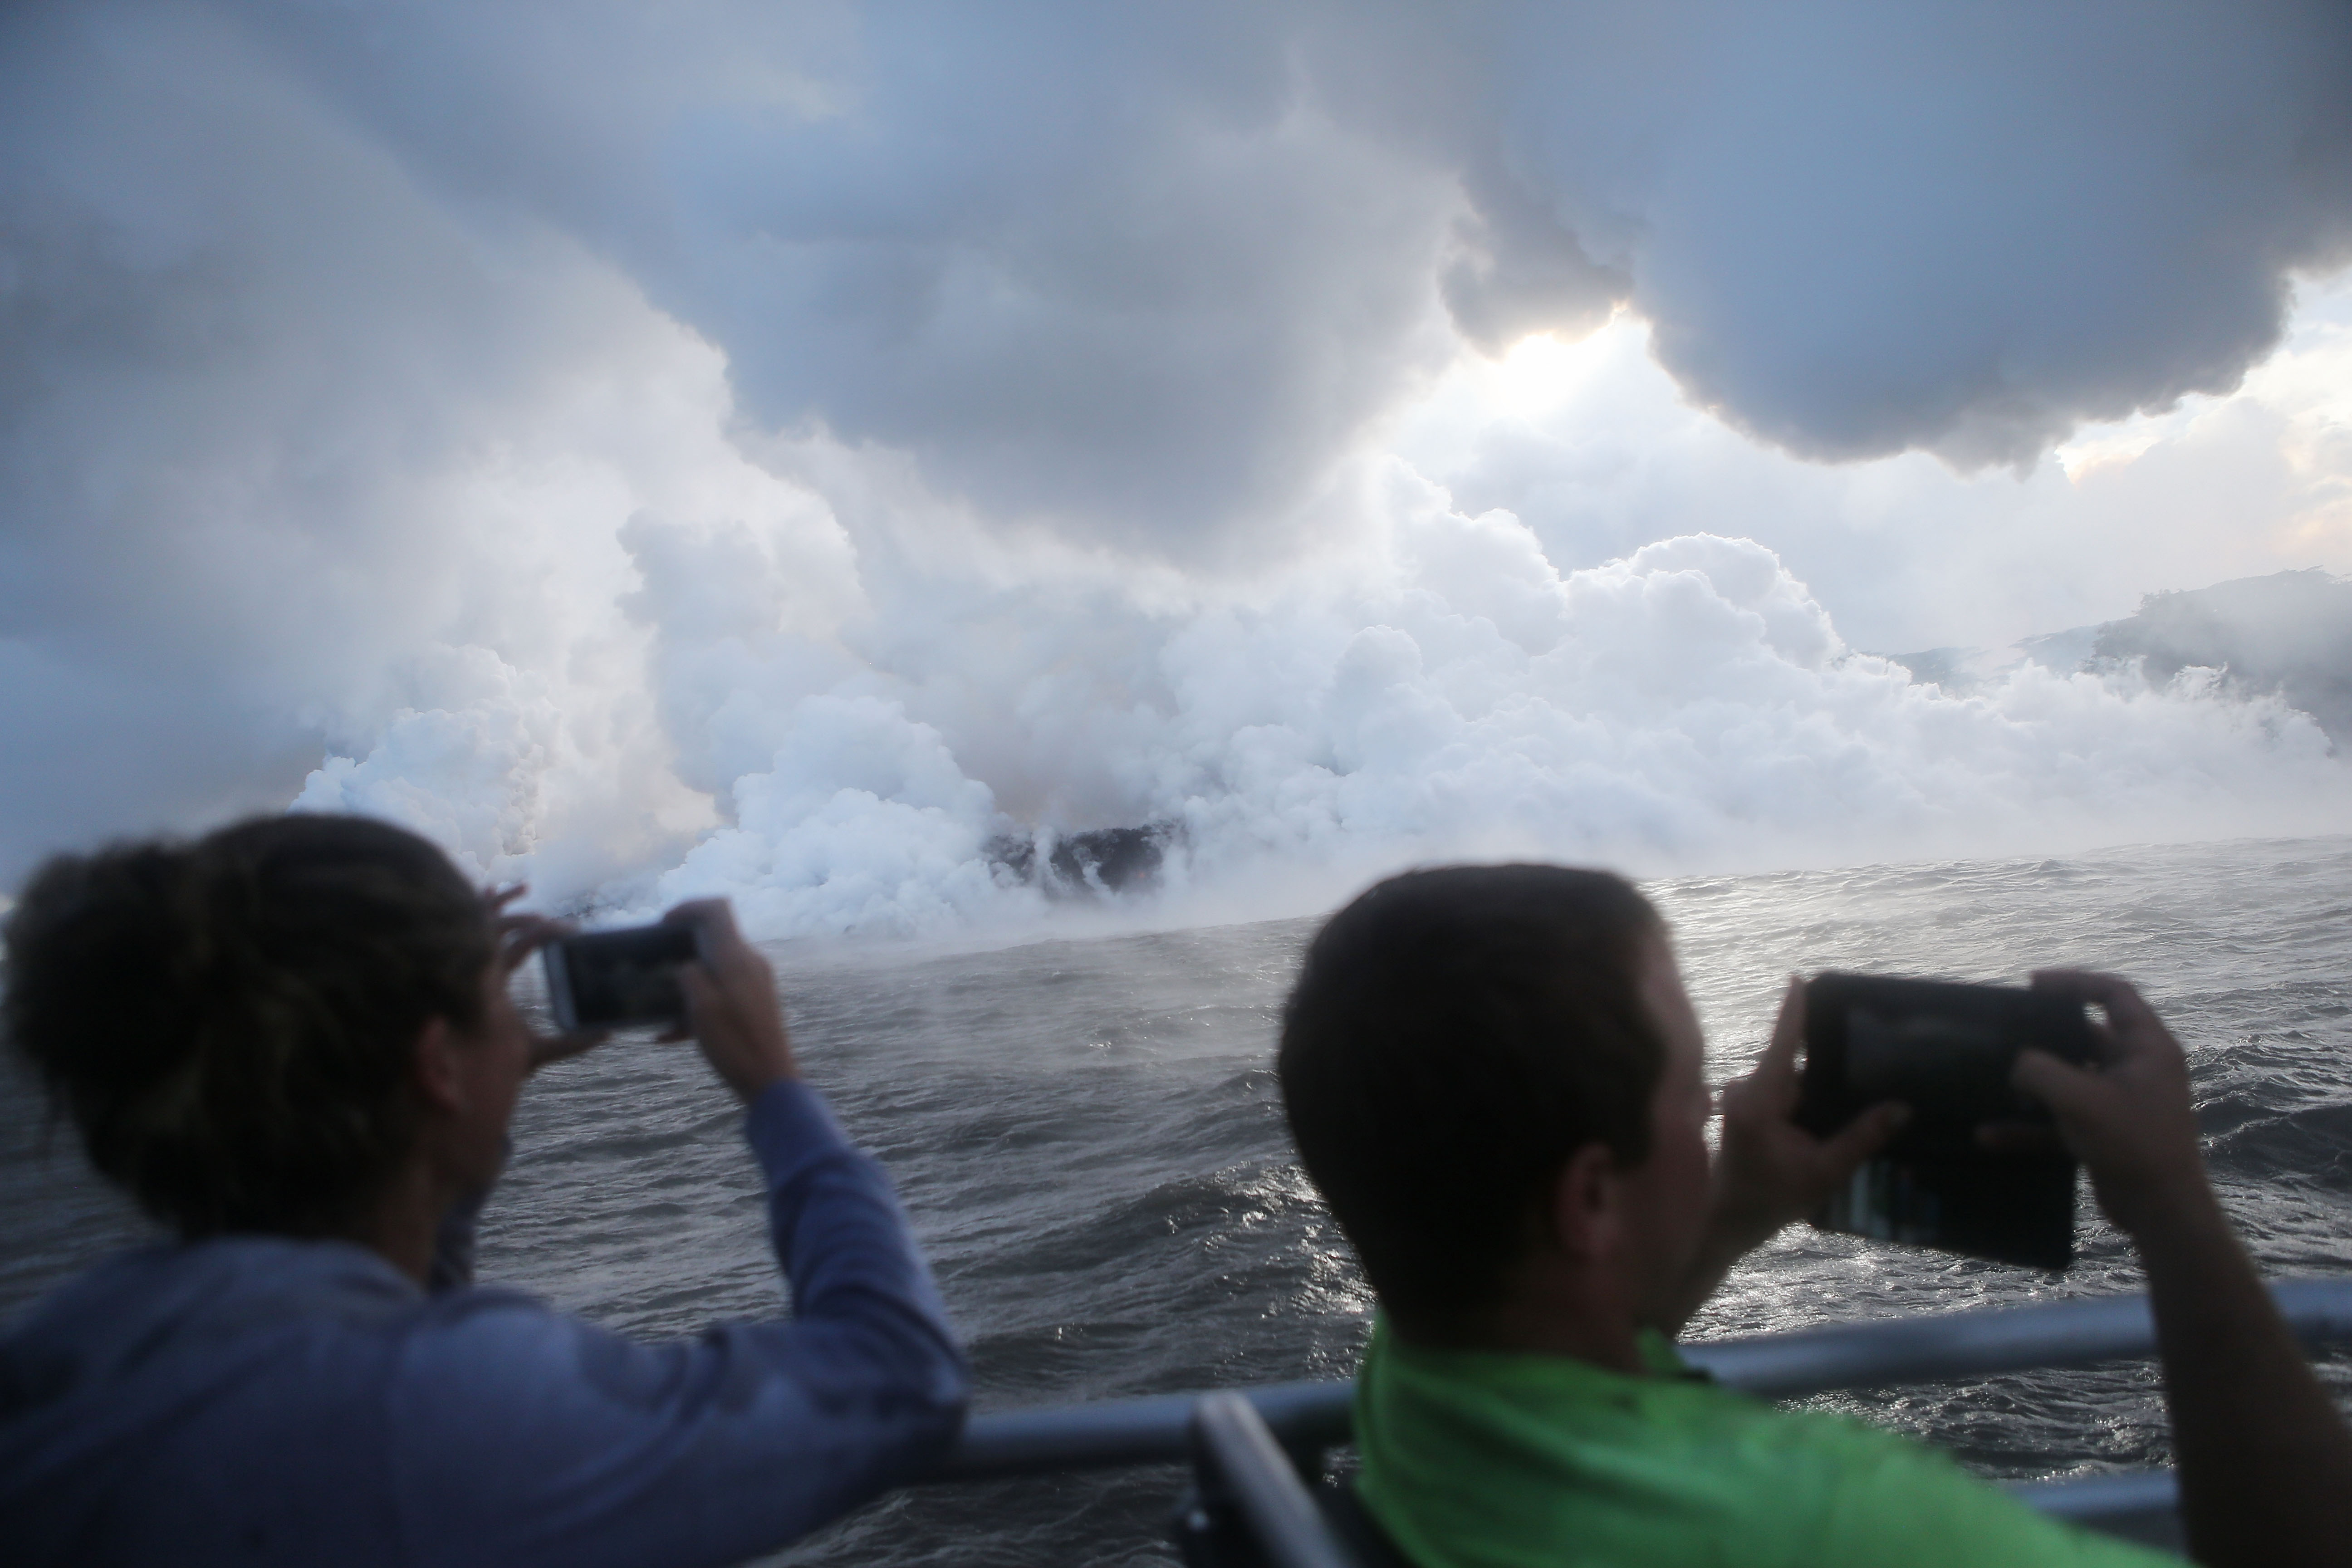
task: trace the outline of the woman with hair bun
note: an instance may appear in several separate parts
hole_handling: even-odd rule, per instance
[[[683,905],[668,918],[699,923],[702,958],[681,968],[689,1033],[747,1110],[745,1133],[766,1179],[772,1235],[796,1307],[792,1320],[716,1327],[693,1343],[640,1344],[471,1279],[472,1222],[499,1172],[518,1090],[535,1068],[593,1041],[534,1036],[508,995],[508,976],[558,929],[476,893],[435,847],[398,828],[355,817],[291,816],[237,823],[192,844],[144,843],[54,859],[34,876],[9,918],[0,1026],[79,1131],[93,1164],[176,1234],[71,1279],[0,1336],[0,1534],[10,1563],[717,1564],[772,1550],[928,1465],[953,1440],[967,1394],[964,1362],[887,1179],[798,1076],[767,962],[738,934],[723,900]]]

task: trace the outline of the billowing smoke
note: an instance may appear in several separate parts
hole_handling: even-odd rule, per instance
[[[0,35],[0,877],[55,844],[288,804],[383,812],[428,829],[485,875],[530,875],[547,899],[626,907],[729,889],[772,932],[925,930],[1040,906],[1057,834],[1149,826],[1170,893],[1206,898],[1282,866],[1329,882],[1428,854],[1545,852],[1664,868],[2342,825],[2343,769],[2308,718],[2192,668],[2161,680],[2026,668],[1962,698],[1849,647],[1921,647],[2029,604],[2079,621],[2123,613],[2139,591],[2352,554],[2339,416],[2283,390],[2145,437],[2158,454],[2247,453],[2218,505],[2174,516],[2181,484],[2126,509],[2043,454],[2082,425],[2227,393],[2280,342],[2294,298],[2352,256],[2352,24],[2334,6],[1234,6],[417,5],[383,13],[257,2],[12,7]],[[1531,332],[1630,363],[1602,391],[1499,412],[1460,390]],[[2138,581],[2120,559],[2210,575]]]
[[[1169,875],[1219,884],[1265,862],[1316,871],[1319,889],[1429,856],[1541,854],[1644,867],[1763,865],[1811,858],[1910,858],[1954,854],[1987,843],[2076,845],[2169,832],[2256,833],[2340,826],[2343,772],[2317,722],[2277,700],[2231,697],[2213,669],[2182,669],[2167,683],[2022,664],[1975,696],[1950,697],[1885,660],[1848,650],[1816,600],[1759,544],[1703,533],[1656,542],[1622,560],[1562,576],[1515,519],[1463,517],[1401,475],[1386,502],[1384,549],[1335,582],[1328,557],[1267,600],[1134,626],[1082,668],[1034,656],[999,689],[998,705],[1050,745],[1058,729],[1084,735],[1087,753],[1060,755],[1059,781],[1129,819],[1171,825],[1183,849]],[[660,880],[663,898],[731,890],[772,930],[925,929],[959,911],[1031,899],[987,853],[1003,801],[958,770],[956,756],[986,754],[992,714],[947,678],[898,683],[897,700],[816,694],[765,714],[774,758],[735,779],[736,816]],[[979,623],[941,629],[916,667],[933,670],[1050,607],[1020,592]],[[1024,802],[1044,820],[1087,820],[1070,798]]]

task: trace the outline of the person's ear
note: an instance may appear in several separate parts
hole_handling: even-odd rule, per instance
[[[1604,1142],[1597,1141],[1580,1146],[1558,1173],[1552,1189],[1551,1225],[1555,1241],[1569,1257],[1581,1260],[1605,1257],[1618,1250],[1623,1236],[1624,1219],[1621,1176],[1613,1152]]]
[[[448,1112],[463,1110],[465,1103],[464,1075],[459,1058],[460,1044],[447,1020],[437,1016],[429,1020],[419,1033],[412,1053],[415,1084],[429,1109]]]

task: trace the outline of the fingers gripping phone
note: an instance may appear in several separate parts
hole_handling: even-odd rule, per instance
[[[678,965],[700,957],[700,928],[692,922],[664,923],[568,936],[549,943],[541,951],[553,1018],[562,1032],[656,1025],[672,1027],[685,1021],[685,998],[677,975]]]
[[[2076,1164],[2053,1133],[2045,1151],[1992,1153],[1978,1142],[1978,1128],[1994,1122],[2051,1123],[2046,1110],[2009,1084],[2010,1072],[2020,1051],[2034,1047],[2077,1064],[2094,1059],[2095,1046],[2082,1004],[2021,988],[1831,973],[1816,976],[1806,987],[1806,1057],[1796,1121],[1818,1135],[1832,1134],[1863,1110],[1889,1099],[1907,1102],[1913,1112],[1902,1133],[1813,1216],[1816,1227],[2052,1270],[2066,1268],[2074,1256]]]

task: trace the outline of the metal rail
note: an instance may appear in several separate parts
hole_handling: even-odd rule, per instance
[[[1076,1405],[1044,1407],[971,1416],[960,1441],[929,1480],[954,1480],[1185,1461],[1191,1457],[1190,1425],[1200,1393],[1105,1400]],[[1231,1391],[1249,1404],[1286,1445],[1336,1444],[1349,1440],[1353,1383],[1340,1380],[1286,1383]]]
[[[1290,1459],[1251,1403],[1236,1394],[1217,1391],[1199,1398],[1191,1423],[1199,1482],[1209,1502],[1223,1501],[1234,1510],[1269,1568],[1358,1568],[1352,1556],[1335,1535]]]
[[[1827,1391],[1966,1378],[2039,1368],[2076,1367],[2154,1354],[2155,1327],[2145,1294],[1910,1317],[1869,1323],[1684,1346],[1684,1356],[1727,1384],[1764,1397],[1780,1398]],[[2308,1345],[2352,1340],[2352,1279],[2314,1279],[2277,1283],[2271,1293],[2290,1324]]]
[[[1685,1345],[1684,1357],[1729,1386],[1771,1399],[1842,1389],[1892,1386],[2146,1357],[2157,1349],[2147,1297],[2133,1294],[2026,1307],[1915,1316],[1794,1332]],[[1191,1423],[1202,1394],[1183,1394],[997,1413],[971,1417],[957,1447],[927,1479],[945,1481],[1183,1461],[1191,1457]],[[1349,1441],[1351,1382],[1321,1380],[1238,1390],[1286,1448],[1301,1451]],[[2276,1284],[2272,1294],[2297,1334],[2308,1344],[2352,1341],[2352,1279],[2312,1279]]]

